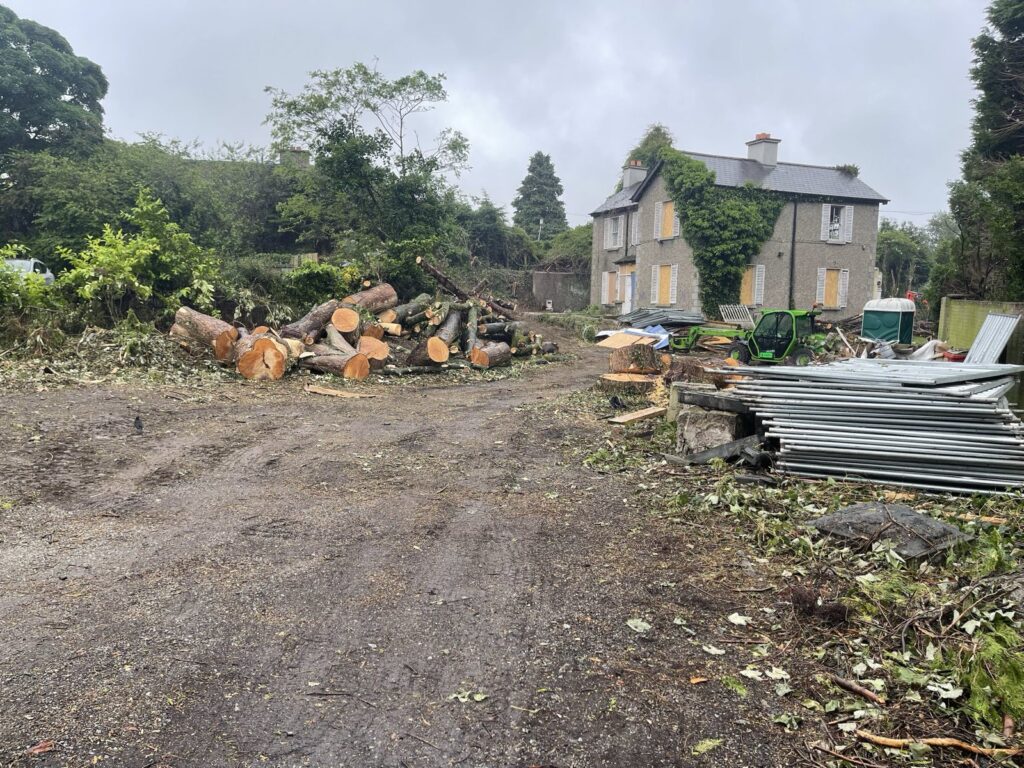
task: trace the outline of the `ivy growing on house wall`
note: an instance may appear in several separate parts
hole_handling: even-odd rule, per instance
[[[715,174],[705,164],[667,146],[662,151],[662,176],[681,220],[681,233],[693,251],[693,260],[699,276],[701,308],[706,317],[717,317],[719,304],[738,304],[743,274],[752,257],[757,255],[771,234],[787,200],[781,195],[749,185],[738,188],[715,187]]]

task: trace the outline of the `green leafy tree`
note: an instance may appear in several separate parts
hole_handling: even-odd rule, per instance
[[[65,254],[72,267],[59,276],[58,285],[82,303],[89,318],[102,323],[118,322],[130,309],[145,319],[164,318],[184,303],[208,310],[212,308],[215,282],[218,275],[216,262],[210,253],[196,245],[190,236],[174,223],[162,203],[144,190],[139,194],[134,207],[124,217],[133,230],[129,232],[106,225],[99,236],[90,238],[82,252]]]
[[[888,219],[883,219],[879,231],[876,254],[876,264],[882,275],[882,296],[905,296],[907,290],[922,290],[927,283],[931,264],[930,244],[928,234],[925,230],[909,223],[896,224]]]
[[[1021,153],[1024,148],[1024,3],[1020,0],[992,0],[987,13],[989,24],[973,41],[974,63],[970,75],[979,93],[972,130],[973,144],[963,154],[964,179],[950,185],[950,212],[955,222],[955,233],[937,253],[936,265],[929,290],[931,301],[947,293],[958,293],[969,297],[1016,300],[1024,299],[1024,158]]]
[[[677,211],[686,212],[681,218],[681,233],[693,250],[693,260],[699,276],[701,308],[707,317],[717,317],[720,305],[738,303],[743,273],[751,259],[758,254],[765,241],[769,238],[786,201],[780,195],[753,187],[729,188],[715,186],[715,174],[705,164],[671,148],[664,148],[660,154],[664,164],[661,173]]]
[[[974,62],[970,75],[980,94],[975,101],[975,115],[973,123],[973,145],[968,154],[968,163],[978,160],[1002,160],[1024,153],[1024,3],[1019,0],[993,0],[986,13],[990,25],[973,40]]]
[[[592,254],[592,248],[593,226],[591,222],[580,226],[570,228],[559,234],[551,241],[545,258],[542,265],[544,269],[584,273],[589,272]]]
[[[78,251],[108,223],[116,227],[126,223],[118,218],[132,207],[141,187],[147,188],[164,203],[171,217],[201,245],[213,248],[227,257],[273,251],[291,251],[296,240],[291,233],[278,231],[282,223],[277,206],[294,192],[297,185],[290,171],[271,162],[258,150],[230,147],[203,155],[197,147],[148,135],[142,142],[129,144],[105,139],[89,156],[70,156],[49,151],[37,152],[19,151],[11,154],[6,178],[0,178],[0,240],[18,240],[57,271],[62,265],[53,256],[63,250]]]
[[[100,102],[106,94],[108,83],[99,66],[83,57],[76,56],[67,40],[54,30],[27,19],[21,19],[7,7],[0,5],[0,156],[15,149],[84,148],[101,140],[103,111]]]
[[[271,87],[265,89],[271,96],[272,109],[267,119],[277,146],[283,148],[299,146],[315,150],[323,145],[323,139],[343,124],[350,131],[367,122],[373,122],[388,140],[389,158],[398,174],[405,175],[426,162],[441,170],[458,172],[464,168],[468,157],[468,142],[462,134],[450,128],[442,130],[429,150],[423,151],[415,138],[414,117],[447,100],[443,74],[430,75],[420,70],[391,80],[360,62],[346,69],[321,70],[310,72],[310,82],[296,95]]]
[[[508,242],[508,226],[506,222],[504,209],[493,204],[489,197],[485,194],[472,214],[468,225],[469,247],[472,261],[489,265],[510,266]]]
[[[557,176],[550,156],[539,151],[530,158],[527,172],[512,203],[513,211],[513,224],[538,239],[548,240],[568,228],[564,206],[561,197],[563,190],[562,184]]]
[[[626,155],[623,165],[628,164],[630,160],[639,160],[646,168],[652,168],[661,158],[662,151],[666,148],[671,148],[674,140],[670,131],[661,123],[649,125],[639,143]]]

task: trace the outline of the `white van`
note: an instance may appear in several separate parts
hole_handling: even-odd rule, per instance
[[[47,268],[45,264],[37,259],[31,258],[27,259],[5,259],[4,263],[6,267],[25,273],[36,273],[42,275],[47,285],[52,284],[55,278],[52,272]]]

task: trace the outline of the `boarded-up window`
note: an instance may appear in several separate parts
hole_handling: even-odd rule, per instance
[[[654,239],[659,240],[671,239],[680,235],[680,223],[678,218],[675,213],[674,203],[671,201],[662,201],[655,204]]]
[[[610,304],[618,301],[618,273],[615,271],[607,271],[602,273],[601,304]]]
[[[818,268],[816,302],[827,309],[841,309],[847,307],[849,276],[849,269],[838,269]]]
[[[673,265],[652,265],[652,279],[651,296],[655,305],[668,305],[674,303],[674,294],[676,290],[678,267]]]
[[[747,267],[742,278],[741,289],[741,304],[748,306],[763,306],[764,300],[765,265],[752,265]]]

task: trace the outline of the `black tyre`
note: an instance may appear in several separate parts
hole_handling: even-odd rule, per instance
[[[731,358],[738,361],[743,364],[748,364],[752,358],[747,344],[743,342],[735,342],[727,348],[727,357]]]
[[[808,347],[800,346],[795,348],[792,352],[786,359],[787,364],[795,366],[806,366],[811,365],[815,359],[814,351]]]

